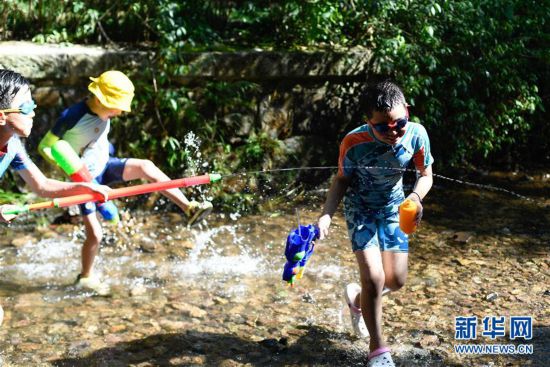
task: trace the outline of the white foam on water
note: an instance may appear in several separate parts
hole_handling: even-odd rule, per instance
[[[68,259],[78,259],[80,256],[80,251],[81,245],[72,241],[60,239],[44,239],[33,245],[25,245],[18,251],[17,258],[26,259],[34,263],[49,263],[57,260],[64,262]]]
[[[20,263],[13,265],[3,267],[2,277],[6,280],[17,283],[25,282],[29,282],[28,285],[38,286],[42,285],[46,285],[54,283],[64,283],[67,277],[72,274],[76,273],[77,269],[77,261],[74,261],[74,264],[54,263]]]
[[[80,245],[69,240],[57,239],[44,239],[35,244],[30,243],[25,245],[17,250],[14,261],[11,265],[6,265],[2,266],[2,276],[5,280],[19,284],[24,283],[34,286],[38,286],[61,283],[65,283],[68,276],[74,274],[79,266],[80,256]]]
[[[173,272],[175,276],[188,275],[211,274],[231,275],[254,274],[261,272],[262,257],[249,255],[243,245],[243,238],[236,235],[236,226],[223,226],[195,233],[195,246],[190,253],[188,260],[173,265]],[[217,254],[220,248],[229,246],[227,244],[232,244],[241,251],[241,255],[225,256]],[[223,234],[222,238],[228,242],[220,246],[214,242],[213,237],[220,235]]]
[[[258,273],[261,260],[252,258],[248,255],[230,256],[212,255],[206,258],[198,260],[193,262],[189,261],[175,265],[173,268],[174,273],[182,275],[217,274],[230,275],[255,274]]]

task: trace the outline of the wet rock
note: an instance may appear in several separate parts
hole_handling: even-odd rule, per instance
[[[67,353],[69,357],[73,358],[78,357],[82,358],[86,356],[90,350],[91,346],[90,342],[86,341],[75,341],[70,344]]]
[[[108,334],[104,336],[105,343],[107,343],[109,345],[114,345],[121,342],[122,340],[121,336],[114,334]]]
[[[312,304],[316,303],[315,298],[310,293],[306,293],[302,296],[302,300],[303,302]]]
[[[168,306],[180,311],[181,311],[184,316],[196,318],[202,318],[206,316],[207,312],[195,306],[186,303],[180,302],[172,302],[174,303],[169,303]]]
[[[117,325],[113,325],[109,330],[110,333],[119,333],[125,331],[127,328],[127,326],[123,324],[119,324]]]
[[[440,344],[440,341],[437,335],[423,335],[419,343],[421,347],[426,348],[436,346]]]
[[[465,258],[456,258],[451,260],[452,262],[457,264],[461,266],[467,266],[474,262],[473,261]]]
[[[428,350],[408,345],[401,345],[392,347],[392,350],[396,357],[397,357],[401,360],[406,361],[412,361],[416,360],[425,361],[427,362],[422,365],[427,366],[431,365],[428,362],[430,357],[430,353]]]
[[[36,241],[34,237],[30,235],[26,235],[19,237],[15,238],[11,241],[11,245],[17,248],[20,248],[28,244],[31,244],[35,242]]]
[[[233,360],[234,359],[224,359],[217,365],[220,367],[234,367],[243,366],[243,364]]]
[[[47,333],[51,335],[52,334],[63,334],[67,333],[70,329],[70,327],[65,323],[55,323],[48,327]]]
[[[41,349],[41,345],[36,343],[21,343],[18,347],[19,350],[23,352],[33,352]]]
[[[461,243],[467,243],[473,238],[474,234],[470,232],[457,232],[453,234],[452,239],[453,241]]]
[[[29,293],[25,294],[22,294],[18,296],[13,308],[15,309],[32,308],[37,309],[44,305],[45,302],[42,298],[41,294],[37,293]]]
[[[131,288],[129,293],[131,297],[136,297],[141,296],[147,294],[147,289],[143,284],[140,284],[136,285]]]
[[[184,329],[185,329],[186,323],[182,321],[175,321],[164,319],[159,321],[159,323],[162,328],[169,331],[180,331]]]
[[[195,243],[191,241],[187,240],[182,240],[177,242],[177,246],[178,246],[185,249],[192,249],[195,247]]]
[[[511,234],[511,230],[509,228],[505,227],[503,228],[502,228],[500,232],[505,235],[509,235]]]
[[[288,344],[288,340],[286,338],[282,338],[279,340],[272,338],[268,338],[270,339],[264,339],[260,341],[259,342],[260,345],[274,353],[278,353],[283,351],[283,350],[287,349]]]
[[[183,248],[176,245],[169,247],[169,252],[171,256],[180,259],[184,259],[188,257],[188,249]]]
[[[196,356],[188,356],[176,357],[172,358],[169,360],[169,364],[175,366],[188,366],[190,365],[195,366],[199,365],[204,365],[206,361],[206,357],[202,355],[198,355]]]
[[[145,361],[147,362],[142,362],[135,365],[135,367],[154,367],[155,365],[155,364]]]
[[[144,252],[148,253],[152,253],[156,252],[159,248],[157,241],[155,241],[148,239],[142,239],[143,242],[140,245],[140,249]]]

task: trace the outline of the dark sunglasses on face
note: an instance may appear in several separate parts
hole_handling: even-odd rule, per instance
[[[382,123],[372,124],[373,128],[377,130],[378,132],[382,134],[386,134],[390,129],[400,130],[404,128],[408,122],[408,117],[405,117],[392,121],[392,123]]]
[[[397,119],[387,123],[380,123],[372,124],[373,128],[377,130],[380,134],[387,134],[390,129],[394,129],[398,131],[404,128],[408,122],[409,116],[408,106],[406,104],[405,106],[405,110],[406,114],[405,117]]]
[[[23,103],[19,106],[19,108],[6,109],[0,110],[0,112],[7,113],[20,113],[26,115],[28,115],[32,113],[37,106],[33,100],[32,99],[29,101],[27,101]]]

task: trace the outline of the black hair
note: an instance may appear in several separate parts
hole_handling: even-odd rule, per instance
[[[363,98],[363,107],[368,118],[372,117],[373,111],[388,112],[393,109],[393,108],[402,104],[406,104],[406,100],[402,91],[396,84],[390,81],[384,81],[368,87]]]
[[[11,70],[4,69],[0,69],[0,109],[9,109],[14,98],[21,89],[30,85],[29,81],[20,74]]]

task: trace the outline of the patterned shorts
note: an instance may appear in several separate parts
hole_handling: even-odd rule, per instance
[[[122,158],[110,157],[108,162],[104,170],[95,180],[100,184],[105,185],[109,185],[113,183],[124,182],[122,177],[127,158]],[[80,204],[80,210],[82,215],[88,215],[96,211],[96,203],[92,202],[88,202],[90,203]]]
[[[346,220],[353,251],[364,250],[367,248],[377,246],[382,251],[390,251],[395,252],[408,253],[408,235],[402,232],[399,226],[399,216],[398,207],[395,206],[388,209],[374,210],[368,209],[360,211],[359,210],[346,212]]]

